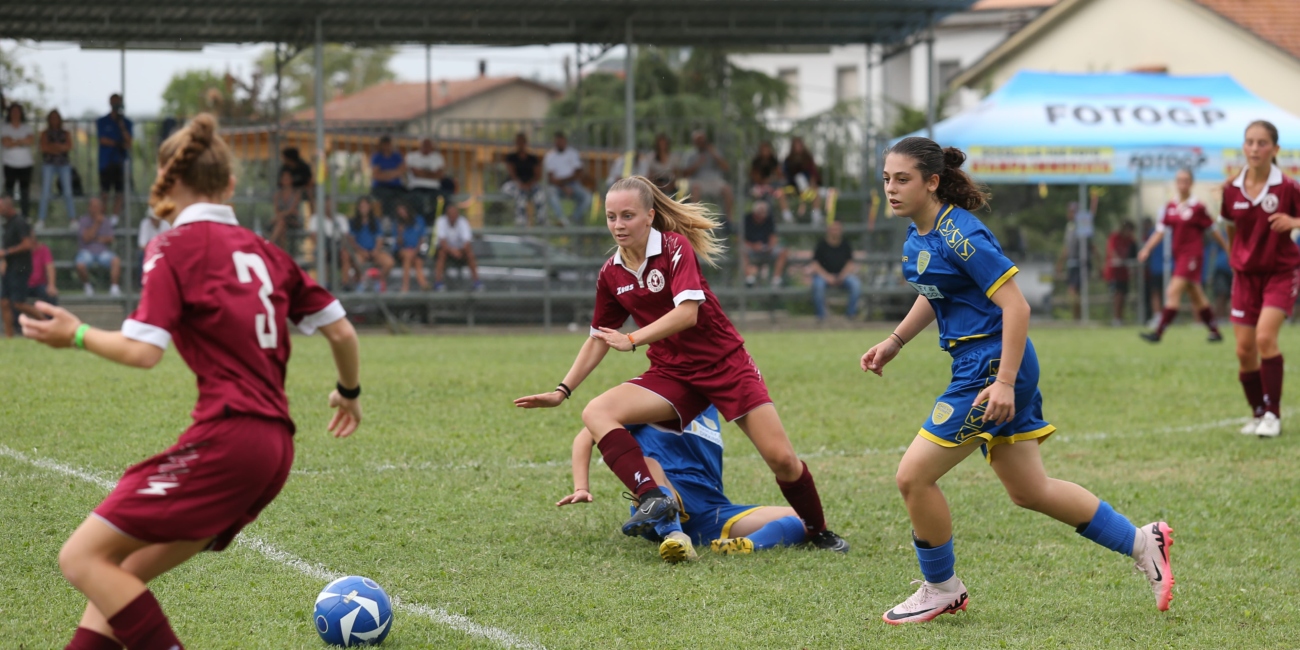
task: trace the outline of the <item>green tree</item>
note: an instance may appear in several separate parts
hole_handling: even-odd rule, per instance
[[[326,82],[325,95],[327,99],[337,95],[349,95],[373,85],[395,79],[395,75],[388,65],[395,53],[395,49],[390,47],[360,48],[337,44],[326,44],[323,53],[323,69]],[[283,81],[284,111],[292,111],[313,106],[316,80],[314,65],[314,55],[311,49],[304,49],[282,66]],[[275,50],[269,49],[259,58],[259,70],[274,84]]]
[[[224,77],[210,70],[194,69],[174,74],[162,94],[164,114],[178,116],[191,116],[203,111],[219,111],[221,105],[232,99],[225,83]]]
[[[3,94],[5,101],[20,101],[25,104],[29,117],[35,114],[44,97],[46,90],[39,68],[26,66],[22,61],[17,46],[7,50],[0,46],[0,90]]]

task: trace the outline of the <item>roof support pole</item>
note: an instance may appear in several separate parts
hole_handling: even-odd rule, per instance
[[[634,158],[636,141],[635,132],[634,66],[635,56],[633,38],[633,19],[631,15],[626,20],[626,31],[625,82],[625,155]]]
[[[872,192],[871,184],[873,170],[872,165],[874,158],[874,140],[872,132],[873,90],[873,64],[874,44],[868,41],[865,45],[863,104],[864,123],[863,123],[861,184],[862,192],[862,210],[864,218],[868,223],[874,224],[871,196]]]
[[[315,188],[315,200],[316,214],[321,217],[313,220],[315,224],[317,280],[324,286],[330,286],[326,277],[325,259],[326,255],[326,244],[324,236],[324,220],[329,217],[326,212],[325,183],[328,177],[328,159],[325,150],[324,111],[324,86],[326,81],[323,69],[323,26],[322,16],[318,13],[315,24],[314,56],[315,142],[317,168]]]
[[[934,33],[933,22],[930,23],[926,40],[926,53],[925,57],[926,73],[926,97],[927,101],[926,124],[927,138],[934,139],[934,125],[936,121],[936,82],[934,54]]]
[[[127,288],[128,295],[132,292],[132,278],[134,267],[134,255],[132,244],[134,239],[130,234],[132,224],[131,215],[131,196],[133,188],[132,168],[133,164],[133,158],[130,153],[132,147],[128,147],[123,167],[124,181],[124,190],[122,194],[123,207],[122,226],[128,233],[125,243],[125,255],[122,266],[122,282]],[[124,46],[120,52],[120,87],[124,106],[126,95],[126,50]]]
[[[283,127],[282,118],[282,73],[283,63],[281,51],[281,43],[277,41],[275,45],[275,88],[274,111],[275,128],[272,132],[271,141],[271,149],[268,153],[267,162],[267,172],[271,188],[275,188],[278,184],[278,172],[275,163],[282,151],[281,132]]]
[[[425,137],[431,137],[432,133],[432,121],[433,99],[431,43],[426,43],[425,51],[426,57],[426,110],[424,124],[424,133]]]

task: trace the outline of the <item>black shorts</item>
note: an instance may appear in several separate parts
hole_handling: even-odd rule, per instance
[[[107,193],[111,191],[115,191],[121,193],[125,191],[125,173],[123,164],[118,163],[104,166],[99,169],[100,183],[100,188],[102,193]]]
[[[1108,282],[1111,290],[1115,293],[1121,295],[1127,295],[1130,288],[1130,282],[1128,278],[1120,280],[1112,280]]]
[[[1,280],[0,295],[12,304],[24,304],[28,302],[29,289],[28,285],[31,269],[22,269],[12,265],[6,270]]]
[[[1233,272],[1229,270],[1216,269],[1211,273],[1210,280],[1212,293],[1215,297],[1226,296],[1230,295],[1233,281]]]

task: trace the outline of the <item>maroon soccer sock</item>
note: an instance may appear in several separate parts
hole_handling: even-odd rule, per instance
[[[1265,413],[1264,390],[1260,369],[1255,371],[1245,372],[1239,372],[1239,379],[1242,385],[1247,401],[1251,408],[1254,417],[1260,417]]]
[[[795,481],[787,482],[777,479],[777,483],[788,502],[804,522],[811,536],[826,530],[824,514],[820,498],[813,477],[804,462],[802,473]]]
[[[122,650],[123,646],[114,639],[84,627],[78,627],[71,641],[66,645],[64,650]]]
[[[1265,410],[1280,418],[1280,408],[1282,393],[1284,369],[1283,356],[1280,354],[1275,357],[1262,359],[1260,373],[1263,390],[1263,401]]]
[[[642,449],[628,430],[623,427],[611,431],[598,441],[597,445],[606,464],[627,487],[631,491],[638,497],[650,490],[658,488],[645,460]]]
[[[1215,322],[1215,316],[1212,308],[1208,306],[1198,311],[1199,318],[1207,327],[1210,331],[1217,334],[1219,331]]]
[[[1178,310],[1176,309],[1166,308],[1162,311],[1159,323],[1156,329],[1156,335],[1162,335],[1168,326],[1175,320]]]
[[[128,650],[183,650],[183,646],[177,638],[159,604],[152,593],[147,590],[108,620],[116,637],[122,640]]]

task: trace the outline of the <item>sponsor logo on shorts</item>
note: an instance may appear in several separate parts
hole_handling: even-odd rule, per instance
[[[1263,210],[1268,213],[1274,213],[1278,208],[1279,204],[1278,197],[1272,193],[1268,193],[1263,199],[1260,205]]]
[[[918,275],[923,274],[928,267],[931,257],[930,253],[927,251],[921,251],[918,255],[918,265],[917,263]]]
[[[663,290],[665,286],[665,280],[663,274],[657,269],[653,269],[646,278],[646,283],[651,292],[657,293]]]
[[[177,453],[168,455],[167,460],[159,464],[154,474],[146,479],[150,487],[138,489],[137,494],[160,496],[166,496],[169,490],[180,486],[180,476],[190,472],[189,465],[199,458],[199,454],[191,450],[185,450]]]
[[[954,408],[950,405],[944,402],[937,402],[934,407],[931,418],[935,424],[942,424],[946,422],[954,412]]]
[[[1246,315],[1243,310],[1235,309],[1231,309],[1231,316],[1237,318],[1244,318]]]

